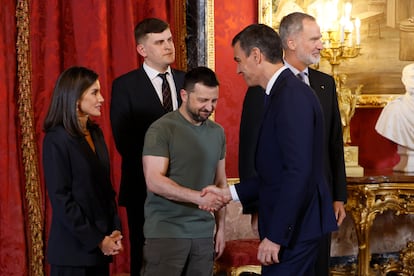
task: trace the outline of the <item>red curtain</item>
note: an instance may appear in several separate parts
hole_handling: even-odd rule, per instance
[[[23,155],[26,149],[22,147],[21,112],[31,115],[33,122],[31,135],[37,151],[33,164],[39,167],[32,172],[37,174],[41,198],[39,204],[43,241],[40,245],[44,255],[45,250],[51,211],[45,192],[41,164],[41,145],[43,137],[42,126],[56,79],[63,70],[72,65],[80,65],[92,68],[100,75],[100,80],[105,101],[102,116],[97,120],[103,130],[110,153],[114,188],[118,192],[120,176],[120,158],[115,148],[110,127],[109,114],[111,84],[114,78],[137,67],[140,62],[135,49],[134,28],[137,22],[147,17],[158,17],[169,22],[174,34],[182,33],[185,28],[183,21],[177,22],[186,17],[177,15],[185,12],[185,0],[165,0],[161,1],[143,0],[107,1],[83,0],[64,1],[54,0],[4,0],[0,9],[0,131],[1,135],[0,146],[0,275],[35,275],[33,265],[40,262],[33,262],[34,257],[31,248],[39,245],[32,242],[28,219],[30,206],[27,202],[31,192],[26,186],[28,176],[24,169]],[[30,76],[24,76],[31,82],[29,87],[31,104],[30,110],[19,110],[19,79],[16,74],[19,62],[16,44],[19,26],[16,14],[17,6],[22,3],[28,5],[29,34],[27,43],[30,51],[29,60]],[[112,274],[129,272],[129,259],[128,236],[125,209],[119,208],[123,225],[126,249],[122,254],[116,257],[112,266]],[[41,272],[48,274],[47,261],[43,258]],[[175,40],[176,46],[184,42]]]
[[[19,173],[20,169],[19,157],[20,153],[19,144],[18,123],[16,96],[16,66],[17,62],[16,57],[16,33],[17,35],[15,14],[16,8],[16,1],[5,1],[0,9],[0,18],[1,22],[0,27],[0,131],[1,135],[0,146],[0,238],[0,275],[26,275],[28,269],[26,265],[28,260],[25,234],[24,197],[21,174]]]

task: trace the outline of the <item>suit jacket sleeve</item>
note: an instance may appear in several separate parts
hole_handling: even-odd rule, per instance
[[[128,152],[135,154],[139,153],[135,147],[138,147],[139,141],[136,141],[136,135],[132,135],[131,131],[132,132],[137,132],[139,128],[131,129],[131,124],[134,120],[133,114],[131,108],[132,103],[127,90],[127,85],[122,80],[118,79],[113,82],[112,86],[111,105],[110,112],[112,131],[118,152],[123,156],[128,155]]]
[[[255,164],[256,150],[259,133],[264,111],[264,89],[258,86],[254,87],[249,87],[246,93],[244,100],[240,124],[239,143],[239,175],[241,183],[245,183],[246,180],[257,175]],[[253,202],[243,204],[243,214],[252,214],[257,212],[258,208],[258,201],[251,201]]]
[[[314,90],[319,99],[324,114],[325,124],[325,138],[326,146],[324,155],[325,157],[325,168],[327,180],[330,188],[333,200],[346,202],[347,195],[346,186],[346,180],[344,160],[343,140],[342,131],[342,126],[338,103],[335,82],[333,77],[322,72],[309,68],[309,77],[311,86]]]
[[[346,177],[345,171],[344,152],[344,148],[342,130],[342,126],[338,103],[335,83],[333,83],[333,94],[332,107],[333,119],[330,134],[330,138],[328,142],[331,165],[332,179],[332,195],[334,201],[343,201],[345,204],[347,200]]]

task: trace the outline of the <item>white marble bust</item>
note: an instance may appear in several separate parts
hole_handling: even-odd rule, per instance
[[[388,139],[398,144],[398,152],[400,156],[400,162],[394,167],[394,171],[414,172],[414,63],[405,66],[402,72],[402,81],[405,87],[406,92],[405,94],[390,102],[385,106],[380,115],[376,124],[375,128],[378,133]]]

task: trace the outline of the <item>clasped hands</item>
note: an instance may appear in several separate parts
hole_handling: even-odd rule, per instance
[[[211,185],[204,188],[201,192],[200,196],[203,200],[202,205],[200,202],[199,208],[203,210],[211,212],[219,210],[231,201],[232,199],[230,191],[228,187],[222,188],[212,185]],[[261,242],[258,249],[257,259],[260,261],[262,265],[269,265],[279,263],[279,257],[280,245],[273,242],[266,238],[264,238]],[[252,221],[252,227],[256,226],[257,230],[257,214]],[[253,224],[256,223],[256,225]]]
[[[110,236],[105,236],[104,240],[99,244],[99,248],[100,248],[104,255],[108,256],[112,255],[116,255],[120,253],[123,249],[122,240],[123,237],[120,231],[116,230],[109,235]]]
[[[199,207],[201,209],[209,212],[218,211],[226,205],[232,200],[231,194],[228,187],[222,188],[218,187],[214,185],[209,185],[202,190],[200,194],[200,198]]]

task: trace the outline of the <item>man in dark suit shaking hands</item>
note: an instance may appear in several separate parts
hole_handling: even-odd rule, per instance
[[[112,87],[111,110],[110,116],[113,134],[117,149],[122,158],[122,171],[119,198],[119,204],[126,207],[128,223],[131,253],[131,276],[139,275],[142,262],[144,211],[144,204],[146,196],[146,186],[142,166],[142,153],[145,134],[149,126],[156,120],[169,111],[177,109],[181,102],[178,96],[184,80],[184,72],[172,69],[170,65],[175,61],[175,49],[171,32],[168,23],[156,18],[149,18],[139,22],[135,28],[136,50],[144,59],[143,65],[139,68],[123,75],[114,80]]]
[[[324,130],[322,110],[316,96],[310,88],[293,75],[291,71],[283,65],[282,48],[279,36],[272,28],[262,24],[254,24],[247,27],[234,37],[232,44],[234,51],[234,59],[237,63],[237,71],[245,80],[249,86],[259,86],[265,89],[265,108],[257,145],[255,162],[257,174],[225,189],[221,190],[214,186],[209,186],[205,191],[215,192],[241,201],[242,206],[258,200],[259,233],[261,241],[258,251],[258,259],[262,264],[262,275],[303,275],[310,276],[315,275],[313,269],[316,255],[322,236],[337,229],[330,193],[324,176],[323,163],[323,135]]]
[[[338,226],[340,226],[346,216],[344,205],[347,196],[346,191],[346,181],[344,160],[342,126],[338,104],[335,82],[333,77],[324,73],[308,67],[310,65],[319,63],[320,57],[320,52],[323,47],[321,40],[321,32],[315,18],[307,14],[296,12],[288,15],[283,18],[280,25],[279,31],[285,55],[284,58],[285,64],[295,75],[300,74],[303,76],[303,81],[311,87],[318,97],[321,104],[324,115],[325,125],[325,134],[324,165],[325,173],[332,196],[333,202],[333,206]],[[329,276],[330,243],[331,239],[331,235],[327,234],[322,242],[315,268],[317,276]]]

